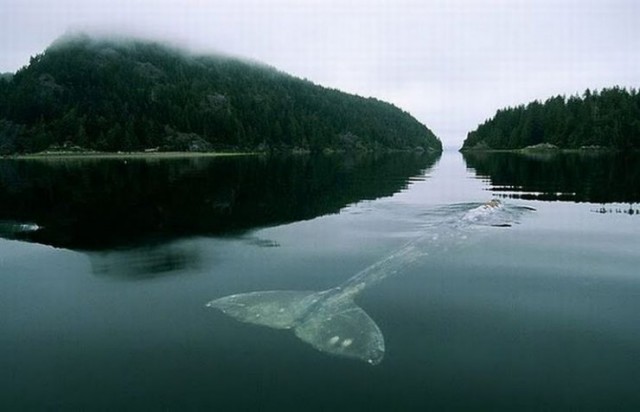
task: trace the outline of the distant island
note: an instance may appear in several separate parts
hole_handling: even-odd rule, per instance
[[[538,101],[516,107],[499,110],[493,117],[468,134],[461,150],[514,150],[521,149],[546,151],[563,149],[584,150],[640,150],[640,93],[634,89],[628,90],[617,87],[592,92],[587,89],[582,96],[572,96],[568,99],[563,96],[557,96],[549,99],[542,103]]]
[[[180,49],[149,41],[100,38],[83,34],[62,37],[40,55],[32,57],[29,64],[13,74],[0,74],[0,154],[19,154],[47,151],[59,152],[176,151],[342,151],[407,150],[442,151],[441,142],[429,129],[407,113],[391,104],[372,98],[366,98],[319,86],[262,64],[220,55],[196,55]]]

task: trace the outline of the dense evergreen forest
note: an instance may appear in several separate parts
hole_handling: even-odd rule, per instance
[[[318,151],[326,149],[352,150],[405,149],[441,150],[441,143],[430,130],[407,113],[388,103],[328,89],[286,74],[264,65],[229,57],[197,55],[156,43],[136,40],[114,40],[76,35],[58,40],[43,53],[32,58],[29,64],[15,73],[0,75],[0,154],[34,152],[55,148],[109,151],[168,150],[200,151],[219,150],[300,150]]]
[[[565,149],[576,149],[588,147],[597,147],[616,150],[640,149],[640,94],[636,89],[629,90],[615,87],[592,92],[588,90],[581,96],[572,96],[568,99],[563,96],[557,96],[549,99],[542,103],[538,101],[516,107],[499,110],[493,118],[480,125],[476,130],[469,133],[461,149],[518,149],[541,144],[549,144]]]

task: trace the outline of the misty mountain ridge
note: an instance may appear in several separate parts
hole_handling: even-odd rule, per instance
[[[82,34],[63,36],[14,74],[0,75],[0,154],[36,152],[53,149],[115,151],[168,150],[191,151],[301,150],[306,151],[341,150],[420,150],[441,151],[441,143],[431,131],[406,112],[388,103],[372,98],[365,98],[316,85],[309,81],[297,78],[260,63],[224,55],[201,55],[177,47],[146,40],[127,38],[98,37]]]

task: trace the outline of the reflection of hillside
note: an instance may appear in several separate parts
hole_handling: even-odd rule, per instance
[[[267,158],[259,157],[204,158],[149,160],[89,160],[47,161],[6,160],[0,162],[0,221],[33,222],[43,229],[11,236],[50,245],[89,250],[134,246],[193,235],[222,234],[310,218],[338,211],[346,205],[361,200],[389,196],[405,187],[410,179],[433,165],[438,158],[432,156],[405,153],[392,155],[343,157],[335,156]]]
[[[478,176],[489,178],[494,192],[508,192],[505,196],[527,199],[606,203],[633,203],[640,202],[640,155],[627,153],[613,154],[560,154],[547,158],[536,158],[513,153],[474,153],[468,152],[463,154],[468,167],[474,170]]]
[[[125,250],[93,252],[89,254],[92,270],[94,274],[125,279],[138,279],[153,278],[168,275],[191,268],[196,268],[200,263],[200,255],[198,249],[192,246],[169,244],[146,246]]]

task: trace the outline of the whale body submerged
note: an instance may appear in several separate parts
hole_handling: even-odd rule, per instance
[[[364,289],[396,273],[421,257],[447,251],[468,237],[476,229],[483,226],[506,227],[516,223],[520,215],[533,209],[528,207],[509,205],[495,199],[481,204],[465,204],[448,208],[446,216],[418,237],[406,243],[390,255],[361,271],[337,287],[322,291],[260,291],[230,295],[210,301],[206,306],[217,309],[238,321],[280,329],[290,329],[300,339],[320,351],[328,354],[361,360],[375,365],[382,361],[385,350],[384,337],[379,327],[364,310],[354,302],[354,298]]]

